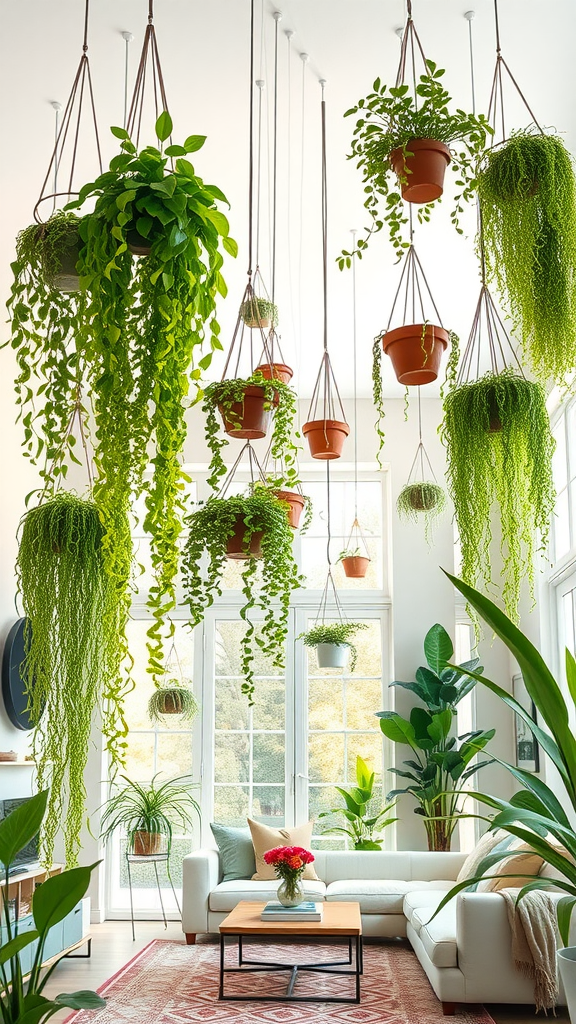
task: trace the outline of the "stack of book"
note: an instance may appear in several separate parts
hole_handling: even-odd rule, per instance
[[[305,901],[294,907],[287,907],[276,900],[270,900],[265,905],[261,913],[261,920],[266,921],[301,921],[320,922],[322,919],[322,903],[316,903],[312,901]]]

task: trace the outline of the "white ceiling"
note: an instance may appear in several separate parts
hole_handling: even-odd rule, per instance
[[[285,358],[296,367],[299,393],[309,395],[319,365],[322,341],[322,281],[320,199],[320,78],[327,79],[329,226],[329,342],[336,374],[343,396],[352,394],[352,289],[350,272],[339,273],[334,260],[341,248],[350,246],[351,229],[365,226],[360,176],[346,156],[353,124],[341,114],[369,90],[376,75],[390,82],[395,76],[400,42],[394,31],[404,20],[404,0],[278,0],[257,0],[256,78],[265,78],[264,121],[272,124],[274,9],[283,10],[279,30],[279,136],[277,293]],[[227,260],[225,272],[230,294],[220,310],[224,341],[230,337],[246,278],[247,232],[249,0],[155,0],[155,21],[169,104],[175,122],[175,142],[192,133],[208,135],[206,146],[194,159],[198,173],[221,187],[230,199],[232,232],[241,245],[238,261]],[[3,296],[8,293],[14,237],[30,220],[53,145],[54,114],[49,101],[66,101],[81,51],[84,0],[2,0],[0,7],[0,97],[4,142],[0,173],[1,192],[0,285]],[[541,123],[563,132],[570,149],[576,149],[575,74],[576,0],[499,0],[503,52]],[[476,10],[473,28],[478,111],[485,110],[494,66],[493,0],[413,0],[414,18],[428,56],[447,69],[445,80],[457,106],[471,109],[467,9]],[[92,0],[89,37],[91,62],[105,161],[115,153],[115,142],[106,127],[123,122],[125,29],[135,34],[129,53],[132,84],[147,16],[147,0]],[[428,226],[417,230],[416,243],[444,323],[466,339],[477,297],[478,279],[473,247],[474,213],[467,218],[467,239],[453,234],[447,202]],[[372,338],[385,326],[399,273],[389,244],[382,233],[357,268],[359,393],[369,395]],[[263,147],[260,264],[269,284],[269,134],[265,127]],[[85,145],[80,170],[89,179],[97,172],[91,148]],[[510,124],[521,127],[527,121],[514,102],[509,103]],[[386,360],[386,394],[402,394]],[[305,68],[299,57],[303,51],[311,57]],[[290,43],[285,30],[295,32]]]

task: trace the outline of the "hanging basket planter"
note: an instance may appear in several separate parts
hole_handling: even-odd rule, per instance
[[[255,372],[260,373],[268,380],[279,380],[285,384],[289,384],[293,376],[293,370],[286,363],[263,363],[256,368]]]
[[[357,659],[357,651],[352,639],[356,632],[367,628],[366,623],[360,623],[342,621],[333,623],[325,622],[316,625],[301,636],[306,647],[316,647],[319,668],[341,668],[346,667],[350,655],[350,672],[354,671]]]
[[[442,355],[448,346],[449,334],[444,328],[428,323],[421,323],[402,326],[387,332],[382,337],[383,351],[390,357],[397,380],[402,384],[410,386],[427,384],[436,380],[439,374]]]
[[[432,203],[443,195],[445,171],[451,161],[450,149],[441,142],[432,139],[415,138],[391,152],[389,157],[391,165],[398,178],[404,200],[416,204]]]
[[[269,428],[274,404],[278,405],[278,395],[273,396],[271,401],[267,399],[265,389],[257,386],[247,386],[244,390],[242,400],[228,404],[219,404],[218,408],[223,422],[225,432],[231,437],[243,439],[258,439],[266,436]]]
[[[198,703],[191,689],[177,678],[169,678],[164,680],[154,691],[148,702],[148,715],[152,722],[163,723],[165,716],[179,715],[183,721],[190,721],[194,719],[199,711]]]
[[[340,559],[346,578],[359,579],[365,578],[370,564],[370,560],[367,556],[363,556],[359,554],[348,554]]]
[[[345,421],[321,419],[305,423],[301,429],[308,442],[311,456],[316,459],[323,460],[333,460],[341,457],[344,442],[350,431],[349,425]]]
[[[233,560],[245,560],[253,558],[263,558],[262,545],[263,531],[251,531],[247,529],[243,516],[239,515],[235,523],[232,535],[228,537],[226,544],[226,557]]]
[[[319,668],[345,668],[348,662],[350,653],[350,648],[348,644],[320,643],[316,647],[317,659]]]
[[[276,490],[273,493],[277,499],[287,504],[289,508],[287,512],[289,525],[294,529],[298,529],[306,503],[306,497],[296,491]]]
[[[128,229],[126,236],[126,241],[128,249],[133,255],[141,257],[149,256],[152,250],[152,241],[144,236],[136,229]]]
[[[259,297],[253,293],[241,304],[240,315],[245,325],[251,329],[255,329],[266,330],[276,326],[278,322],[278,308],[271,300]]]
[[[429,512],[445,506],[445,492],[438,484],[428,481],[420,481],[407,484],[400,493],[397,503],[398,512]]]

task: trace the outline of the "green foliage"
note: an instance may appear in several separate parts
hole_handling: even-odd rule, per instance
[[[249,322],[250,327],[254,322],[257,326],[264,320],[270,320],[271,326],[276,327],[278,323],[278,309],[275,303],[267,299],[254,295],[242,304],[240,311],[240,315],[245,322]]]
[[[335,834],[347,836],[352,842],[354,850],[381,850],[383,839],[381,831],[398,819],[387,817],[395,803],[387,805],[375,815],[368,817],[369,805],[373,798],[373,790],[375,779],[375,773],[371,771],[361,756],[357,754],[356,765],[356,786],[347,788],[335,787],[344,799],[345,808],[334,808],[329,811],[319,813],[318,818],[335,817],[344,818],[344,823],[333,824],[323,830],[323,834]]]
[[[352,549],[346,549],[341,552],[340,553],[337,560],[339,562],[346,558],[363,557],[360,547],[357,547]]]
[[[365,197],[364,205],[371,218],[371,224],[353,252],[344,250],[338,260],[340,269],[350,265],[354,254],[361,258],[372,234],[379,231],[386,224],[394,250],[400,259],[409,244],[402,236],[408,222],[400,190],[398,180],[391,166],[389,156],[394,149],[402,148],[405,155],[410,153],[410,142],[415,139],[428,138],[445,144],[460,143],[460,148],[451,150],[451,168],[456,173],[459,192],[455,197],[452,221],[459,232],[458,220],[463,208],[463,203],[472,197],[477,161],[485,152],[488,134],[493,132],[483,115],[477,117],[458,109],[452,113],[449,108],[451,98],[441,82],[444,72],[431,61],[427,61],[427,72],[421,76],[416,87],[417,101],[411,96],[408,84],[389,88],[378,79],[373,84],[373,91],[346,112],[344,116],[360,115],[355,126],[349,159],[355,159],[363,178]],[[419,222],[428,221],[434,204],[430,203],[418,207]]]
[[[217,411],[221,408],[230,422],[235,426],[241,424],[234,407],[243,405],[246,388],[256,386],[263,389],[264,407],[273,410],[274,414],[270,453],[272,459],[281,462],[284,468],[283,479],[290,487],[297,481],[296,463],[297,447],[291,437],[296,415],[296,396],[294,391],[282,381],[266,379],[258,370],[248,378],[227,379],[209,384],[204,391],[203,411],[206,417],[205,438],[212,455],[209,471],[208,484],[215,489],[226,472],[222,451],[229,443],[222,431],[222,427]]]
[[[379,469],[383,468],[381,456],[385,441],[385,434],[383,428],[383,422],[385,417],[385,413],[382,383],[382,357],[383,353],[382,344],[382,334],[379,334],[373,341],[372,386],[373,386],[373,402],[377,412],[377,419],[375,423],[375,427],[379,440],[379,445],[376,455]]]
[[[562,385],[576,368],[576,181],[571,157],[560,137],[527,132],[516,132],[503,145],[488,152],[486,165],[477,179],[482,215],[484,252],[489,273],[496,282],[504,303],[510,310],[515,329],[535,373],[545,382],[552,380]]]
[[[351,639],[358,631],[368,628],[365,623],[345,622],[325,623],[316,625],[306,632],[300,635],[298,639],[302,638],[305,646],[314,647],[322,643],[349,647],[351,655],[350,669],[353,673],[357,659],[357,650]]]
[[[114,580],[109,577],[102,549],[102,526],[96,505],[67,492],[58,492],[53,498],[27,512],[23,518],[16,569],[25,617],[26,675],[30,682],[29,701],[34,730],[34,750],[39,788],[50,785],[48,812],[42,833],[42,856],[45,864],[52,864],[55,834],[63,823],[67,866],[76,864],[85,812],[84,773],[88,756],[91,726],[98,711],[113,767],[123,763],[127,728],[121,711],[125,689],[120,670],[127,617]]]
[[[135,832],[141,831],[161,834],[167,836],[167,851],[170,853],[174,829],[184,832],[191,830],[194,824],[193,811],[200,817],[200,807],[191,794],[192,783],[189,777],[184,775],[162,782],[157,782],[160,773],[157,773],[147,785],[134,782],[125,776],[121,776],[126,784],[106,802],[102,816],[102,826],[101,837],[107,842],[118,828],[122,828],[127,834],[130,850],[133,850]]]
[[[534,561],[537,548],[536,531],[540,531],[539,550],[545,550],[554,501],[551,460],[554,448],[542,385],[517,376],[510,368],[497,375],[489,373],[476,381],[459,386],[450,391],[444,399],[443,439],[447,449],[449,489],[454,506],[462,554],[462,576],[470,585],[491,584],[491,516],[495,503],[499,506],[503,568],[503,600],[508,613],[513,619],[517,614],[522,580],[527,577],[532,595],[534,587]]]
[[[43,996],[42,992],[56,965],[63,957],[59,957],[49,970],[41,972],[49,930],[62,921],[85,895],[89,887],[91,873],[97,865],[65,871],[46,879],[35,891],[32,902],[34,928],[19,934],[10,917],[8,904],[9,894],[9,869],[16,856],[38,833],[46,810],[48,793],[43,791],[34,796],[0,822],[0,859],[5,868],[4,882],[1,893],[5,940],[0,947],[0,1018],[3,1024],[42,1024],[64,1007],[76,1009],[97,1009],[105,1006],[105,1001],[97,993],[87,990],[61,994],[50,1000]],[[29,975],[25,981],[20,954],[31,943],[36,943]]]
[[[399,518],[405,521],[417,522],[424,516],[425,528],[426,541],[431,544],[433,523],[442,515],[446,507],[446,495],[444,489],[435,482],[427,481],[416,481],[407,484],[401,491],[397,499],[396,506]]]
[[[244,547],[247,555],[242,569],[244,604],[239,614],[248,625],[241,642],[243,682],[242,691],[253,705],[254,685],[253,663],[255,643],[272,661],[273,667],[282,668],[284,664],[290,595],[303,582],[298,573],[292,550],[293,532],[289,525],[284,505],[263,488],[258,488],[251,495],[222,498],[212,497],[187,518],[188,537],[183,554],[183,581],[185,600],[189,607],[192,627],[202,621],[205,611],[222,592],[220,583],[226,562],[227,540],[232,537],[239,520],[244,524]],[[260,581],[258,577],[259,561],[248,554],[252,536],[261,532],[262,555]],[[264,611],[264,620],[257,632],[248,614],[254,607]],[[200,563],[205,551],[208,556],[208,566],[204,575]]]
[[[148,702],[147,711],[151,721],[166,724],[166,716],[178,715],[180,721],[192,721],[199,712],[198,702],[188,684],[175,678],[170,678],[162,681],[159,686],[155,689]]]
[[[476,673],[477,679],[496,695],[526,723],[556,768],[559,777],[554,793],[540,777],[503,761],[499,761],[522,787],[509,801],[478,793],[472,795],[498,812],[491,822],[491,829],[504,828],[541,856],[557,872],[558,880],[526,875],[527,882],[519,892],[518,900],[533,888],[559,888],[567,894],[557,904],[558,925],[564,944],[568,946],[571,914],[576,903],[576,834],[571,821],[576,811],[576,740],[571,726],[576,700],[576,660],[566,648],[567,700],[539,653],[529,640],[495,604],[462,580],[446,573],[447,577],[466,599],[468,603],[504,643],[518,663],[527,690],[545,727],[540,727],[527,711],[505,690],[484,676]],[[486,871],[506,856],[494,853],[488,856],[480,864],[476,875],[453,887],[443,899],[436,913],[461,890],[479,881]]]
[[[494,735],[495,730],[476,730],[456,738],[451,733],[457,714],[457,705],[474,687],[476,680],[471,674],[480,665],[477,658],[455,667],[448,664],[453,652],[452,641],[444,628],[436,623],[426,634],[424,648],[427,664],[417,670],[414,682],[395,681],[390,685],[402,687],[415,695],[426,707],[414,706],[407,720],[396,712],[379,712],[380,726],[385,736],[394,743],[410,746],[415,757],[403,762],[404,767],[388,769],[396,775],[410,781],[404,788],[392,790],[387,796],[387,800],[408,793],[417,801],[416,813],[423,816],[430,850],[449,850],[452,835],[461,814],[457,806],[462,784],[490,761],[479,762],[469,767],[471,761],[486,745]]]

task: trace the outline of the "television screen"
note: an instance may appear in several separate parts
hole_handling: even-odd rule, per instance
[[[38,836],[35,836],[17,855],[12,863],[11,867],[24,869],[26,865],[38,862],[39,854]],[[8,799],[0,799],[0,820],[4,819],[12,811],[26,802],[26,798],[10,798]]]

